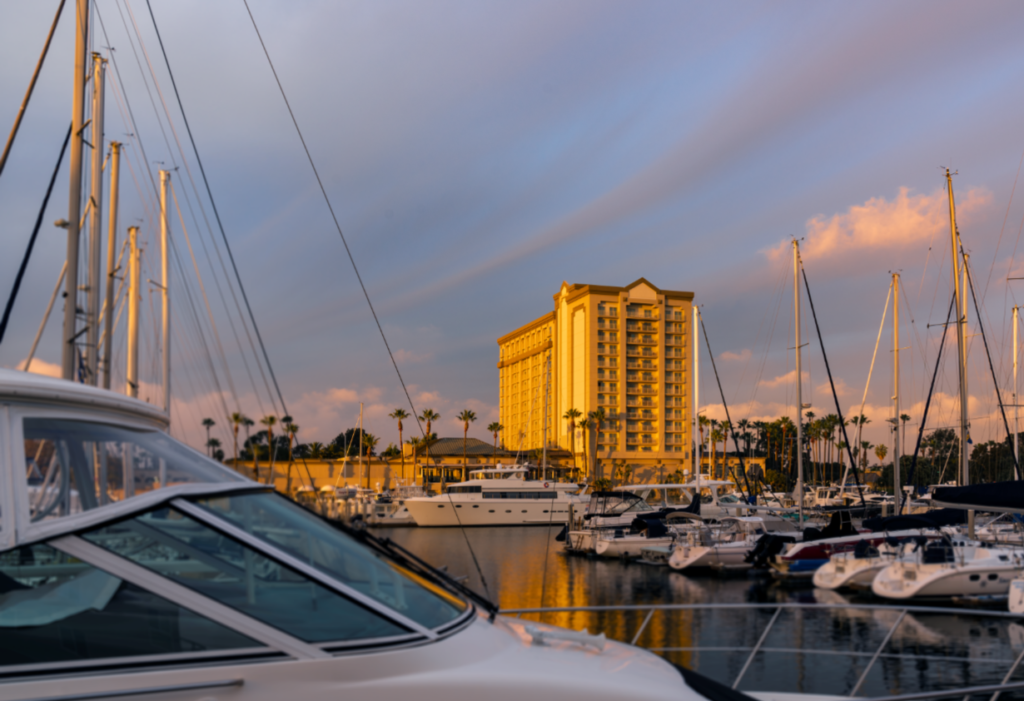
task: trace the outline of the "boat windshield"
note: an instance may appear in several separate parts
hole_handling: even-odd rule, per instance
[[[31,521],[40,521],[72,515],[156,489],[177,484],[243,482],[244,478],[225,467],[174,440],[164,432],[89,421],[28,417],[23,420],[25,469]]]
[[[318,517],[275,493],[249,493],[238,495],[210,497],[195,500],[197,504],[267,542],[312,565],[334,578],[428,628],[437,628],[457,618],[466,609],[466,604],[445,591],[401,568],[353,540]]]

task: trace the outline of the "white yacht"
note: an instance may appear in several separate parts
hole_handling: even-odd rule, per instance
[[[1009,593],[1011,581],[1024,571],[1024,552],[1016,548],[992,546],[976,541],[955,538],[932,542],[911,548],[904,544],[901,552],[892,563],[881,569],[874,578],[871,587],[874,595],[893,600],[944,598],[963,596],[1005,596]]]
[[[96,388],[0,369],[0,617],[0,698],[33,701],[60,699],[163,698],[185,701],[219,698],[259,701],[337,698],[365,701],[419,696],[464,701],[486,697],[501,701],[550,695],[560,689],[598,701],[619,701],[642,689],[645,700],[701,701],[724,687],[640,649],[586,633],[500,616],[490,603],[386,540],[334,525],[261,484],[254,483],[169,437],[166,416],[147,404]]]
[[[529,468],[520,466],[500,467],[471,470],[469,480],[448,485],[443,494],[438,495],[406,498],[404,505],[419,527],[460,526],[493,526],[562,525],[568,522],[570,504],[582,505],[584,501],[574,494],[579,488],[577,484],[556,482],[552,480],[527,480]]]

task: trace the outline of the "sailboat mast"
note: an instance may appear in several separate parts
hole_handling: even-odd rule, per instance
[[[797,486],[800,524],[804,523],[804,515],[803,466],[802,451],[802,419],[803,405],[802,401],[801,336],[799,268],[799,254],[798,243],[794,238],[793,243],[794,297],[795,343],[796,397],[797,414],[796,419],[796,448],[797,470]]]
[[[62,378],[74,381],[76,360],[78,271],[80,234],[82,169],[83,128],[88,46],[89,0],[77,0],[75,24],[75,51],[72,116],[72,137],[70,147],[70,169],[68,214],[66,222],[67,230],[67,242],[65,286],[65,306],[62,343]]]
[[[1019,452],[1019,412],[1018,389],[1018,362],[1019,348],[1018,343],[1019,307],[1015,305],[1012,310],[1013,328],[1013,393],[1014,423],[1013,440],[1015,460],[1016,464],[1015,469],[1015,479],[1020,481],[1019,463],[1020,465]]]
[[[112,345],[113,319],[115,303],[115,274],[117,233],[116,235],[119,191],[119,170],[120,142],[112,141],[111,145],[110,168],[110,195],[108,216],[109,220],[107,248],[107,273],[104,306],[103,358],[102,362],[103,372],[103,387],[109,390],[111,386],[112,364]]]
[[[102,214],[104,136],[104,93],[105,61],[99,53],[93,53],[91,142],[91,175],[89,248],[88,263],[86,353],[87,383],[94,386],[98,385],[99,358],[99,318],[101,294]]]
[[[955,203],[950,172],[947,167],[946,173],[950,213],[952,256],[952,274],[956,298],[956,307],[958,311],[957,328],[958,360],[960,403],[960,460],[961,470],[960,481],[963,486],[969,485],[968,459],[969,455],[967,440],[968,432],[968,403],[966,379],[966,371],[965,316],[961,310],[966,310],[966,302],[960,282],[960,248],[955,216]]]
[[[545,389],[543,411],[542,438],[542,479],[547,480],[547,438],[548,416],[548,406],[550,387],[551,363],[551,355],[549,349],[546,359]],[[600,432],[600,426],[598,426],[598,432]]]
[[[138,246],[138,227],[129,227],[129,247],[128,270],[129,279],[128,294],[128,316],[126,370],[126,392],[128,396],[137,398],[139,385],[138,372],[139,307],[141,294],[140,285],[140,254]]]
[[[896,515],[900,514],[902,510],[902,484],[900,470],[900,409],[899,386],[899,352],[900,348],[899,335],[898,301],[899,297],[899,273],[892,273],[894,306],[893,329],[894,365],[893,378],[893,406],[894,410],[893,429],[894,443],[893,447],[894,485],[894,494],[896,501]]]
[[[162,359],[164,398],[164,410],[170,419],[171,399],[171,384],[170,361],[171,342],[170,335],[169,266],[169,249],[168,244],[169,228],[168,191],[170,179],[170,171],[160,170],[160,177],[161,236],[162,330]]]
[[[692,334],[693,340],[693,364],[694,372],[693,389],[694,393],[693,426],[693,435],[696,448],[694,456],[695,460],[696,498],[700,498],[700,489],[702,441],[699,437],[700,433],[699,412],[699,341],[698,333],[699,325],[699,307],[693,306],[693,315]]]

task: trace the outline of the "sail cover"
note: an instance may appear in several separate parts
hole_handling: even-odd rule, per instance
[[[989,511],[998,511],[1019,513],[1024,512],[1024,481],[1005,481],[1000,482],[957,487],[938,487],[934,489],[932,500],[933,504]]]

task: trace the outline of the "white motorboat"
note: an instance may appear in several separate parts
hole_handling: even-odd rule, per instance
[[[765,533],[764,520],[759,517],[725,517],[713,528],[703,525],[698,529],[691,530],[677,540],[667,564],[674,570],[694,569],[705,567],[719,569],[749,569],[751,565],[746,560],[746,556],[756,544],[757,540]]]
[[[1015,548],[992,546],[975,541],[948,539],[910,546],[904,544],[901,551],[892,562],[878,572],[870,587],[875,595],[894,600],[983,596],[1007,596],[1012,580],[1024,571],[1024,552]]]
[[[875,576],[895,559],[898,549],[883,542],[875,546],[863,540],[859,547],[852,551],[834,553],[827,562],[814,571],[812,581],[816,587],[827,590],[854,589],[870,589]]]
[[[499,616],[493,605],[388,541],[334,525],[261,484],[254,483],[169,437],[166,416],[145,403],[86,386],[0,369],[0,534],[0,698],[25,700],[164,697],[182,701],[227,697],[241,701],[334,698],[367,701],[418,695],[456,700],[485,697],[508,701],[564,689],[601,701],[617,701],[643,689],[643,698],[670,701],[703,701],[694,687],[721,688],[646,651],[589,634]]]
[[[444,494],[405,499],[405,506],[419,527],[464,526],[487,526],[562,525],[568,521],[570,504],[583,504],[582,500],[573,493],[580,487],[572,483],[561,483],[550,480],[528,480],[528,467],[500,467],[471,470],[469,480],[448,485]]]

